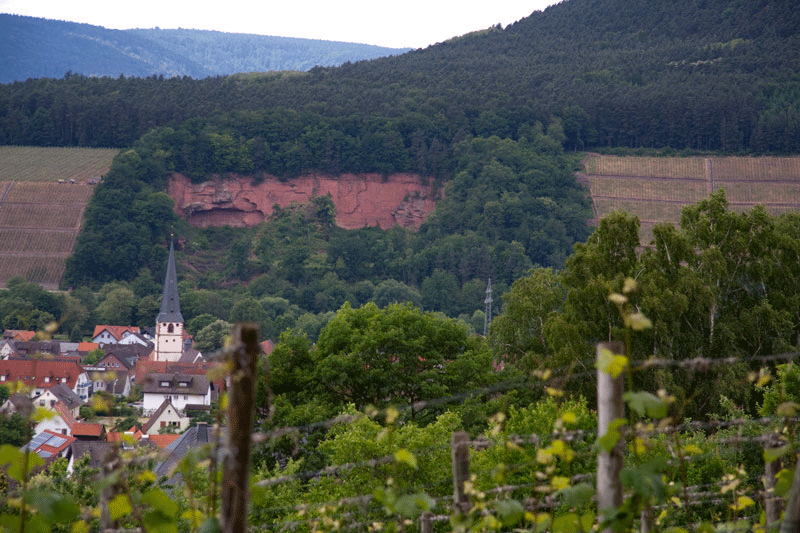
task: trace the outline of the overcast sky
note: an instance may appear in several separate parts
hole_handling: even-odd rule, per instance
[[[148,28],[159,27],[163,29],[182,28],[354,42],[399,48],[420,48],[499,23],[505,26],[557,2],[557,0],[408,0],[398,1],[364,0],[212,0],[139,0],[122,4],[109,0],[0,0],[0,12],[91,24],[113,29]]]

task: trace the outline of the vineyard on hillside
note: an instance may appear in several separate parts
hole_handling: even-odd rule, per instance
[[[692,157],[688,158],[666,157],[629,157],[607,156],[593,154],[584,159],[584,170],[578,178],[588,186],[592,198],[595,222],[617,209],[637,216],[641,220],[640,239],[644,246],[652,239],[652,228],[656,223],[665,222],[678,225],[682,208],[706,198],[711,192],[724,188],[731,209],[744,212],[759,204],[763,205],[769,213],[775,215],[788,211],[800,210],[800,157]]]
[[[19,276],[37,283],[48,289],[57,289],[63,276],[67,257],[72,253],[85,210],[94,188],[91,184],[107,173],[118,150],[99,149],[14,147],[0,147],[0,286],[4,286],[11,277]]]
[[[0,181],[49,182],[67,181],[74,180],[78,182],[99,178],[108,172],[114,157],[119,153],[119,149],[59,147],[38,147],[0,146]]]

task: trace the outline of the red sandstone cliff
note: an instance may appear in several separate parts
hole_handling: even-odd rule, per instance
[[[311,175],[282,182],[270,176],[260,183],[254,185],[249,177],[219,178],[199,184],[192,184],[187,177],[176,173],[170,179],[168,193],[175,201],[175,211],[192,225],[201,227],[225,225],[238,227],[255,226],[272,215],[274,205],[285,207],[292,203],[306,203],[311,196],[330,195],[336,207],[336,225],[349,230],[374,225],[386,230],[396,225],[417,230],[435,206],[435,194],[431,186],[423,185],[417,175],[394,174],[384,178],[378,174],[353,175],[348,173],[337,177],[321,175]]]

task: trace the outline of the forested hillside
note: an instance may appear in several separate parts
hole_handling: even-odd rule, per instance
[[[170,77],[181,76],[200,78],[246,72],[262,72],[280,70],[295,70],[304,71],[316,66],[329,66],[401,53],[408,49],[394,49],[363,44],[185,29],[167,30],[157,29],[114,30],[92,25],[5,14],[0,14],[0,54],[4,59],[0,66],[0,82],[5,83],[36,78],[59,78],[68,72],[93,77],[103,76],[116,77],[122,76],[145,77],[153,75]]]
[[[153,126],[178,124],[191,117],[206,117],[220,112],[270,110],[277,113],[308,112],[345,121],[323,138],[349,133],[346,125],[367,116],[380,117],[370,130],[400,131],[402,120],[417,134],[418,142],[451,144],[466,135],[517,137],[524,128],[556,116],[563,121],[567,147],[579,149],[602,146],[661,147],[770,152],[798,151],[798,100],[800,96],[800,20],[791,0],[749,0],[745,2],[683,0],[655,5],[649,2],[568,0],[505,28],[493,28],[405,54],[333,68],[318,68],[304,74],[191,79],[98,79],[75,76],[4,85],[0,91],[0,143],[102,146],[128,146]]]
[[[800,151],[800,78],[800,20],[789,0],[683,0],[657,6],[647,2],[568,0],[506,28],[495,27],[402,55],[306,72],[203,78],[93,78],[77,75],[0,85],[0,142],[10,144],[116,146],[125,148],[92,200],[76,250],[67,267],[66,285],[74,286],[156,279],[169,233],[179,234],[186,287],[217,289],[248,281],[252,298],[277,297],[296,308],[294,315],[331,313],[344,302],[409,300],[479,324],[487,278],[492,278],[498,294],[533,265],[562,268],[575,243],[586,239],[590,215],[586,191],[574,181],[580,150],[659,149],[660,155],[694,150],[763,153]],[[227,234],[226,230],[194,231],[175,218],[162,191],[171,172],[182,172],[198,182],[225,173],[289,180],[312,170],[337,175],[343,172],[416,173],[445,189],[444,200],[419,232],[362,230],[346,232],[331,226],[331,203],[318,197],[309,206],[286,210],[258,229]],[[228,319],[241,294],[230,294],[216,317]]]

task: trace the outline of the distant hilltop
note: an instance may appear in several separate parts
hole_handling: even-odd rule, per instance
[[[400,54],[409,50],[353,43],[184,29],[148,29],[114,30],[92,25],[0,13],[0,84],[35,78],[60,78],[69,73],[95,77],[144,77],[153,76],[202,78],[248,72],[287,71],[306,71],[316,66],[335,66],[350,62]]]

